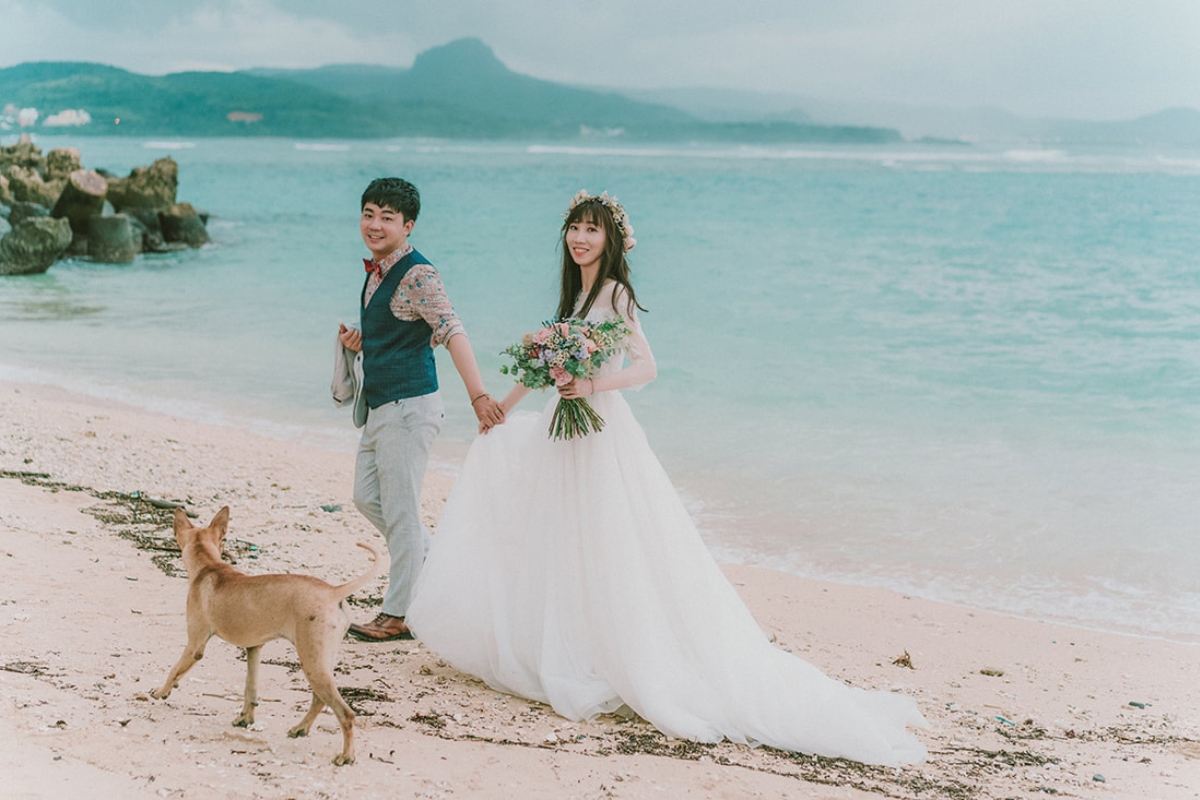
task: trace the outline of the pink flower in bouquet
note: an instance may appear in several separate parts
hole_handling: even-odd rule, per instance
[[[515,363],[501,367],[503,373],[513,375],[518,382],[530,388],[562,387],[574,379],[590,377],[600,365],[621,352],[621,342],[630,332],[623,319],[618,319],[597,322],[575,319],[548,322],[536,332],[522,336],[521,342],[504,349],[503,354],[512,357]],[[559,398],[552,416],[549,432],[551,439],[572,438],[601,430],[605,423],[585,398]]]

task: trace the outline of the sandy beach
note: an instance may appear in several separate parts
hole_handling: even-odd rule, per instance
[[[340,769],[330,763],[341,744],[335,719],[326,711],[308,738],[285,737],[308,705],[309,692],[290,645],[282,641],[265,646],[257,724],[246,730],[230,726],[240,709],[245,666],[241,651],[216,639],[168,701],[149,697],[183,649],[186,582],[170,530],[170,503],[182,503],[203,525],[225,504],[232,510],[227,549],[239,568],[249,573],[305,572],[336,583],[364,570],[368,556],[353,543],[377,535],[351,504],[352,456],[152,413],[39,385],[0,383],[0,774],[9,798],[587,798],[1160,798],[1200,798],[1200,693],[1195,689],[1200,650],[1195,646],[1016,619],[882,591],[807,580],[762,569],[727,564],[726,573],[775,642],[850,684],[914,696],[932,728],[917,733],[931,751],[927,764],[896,770],[730,744],[702,745],[665,738],[643,722],[611,716],[573,724],[541,705],[501,694],[449,667],[418,642],[343,643],[336,680],[358,715],[358,762]],[[453,485],[450,476],[430,474],[423,507],[432,528]],[[379,581],[350,600],[356,620],[373,617],[383,587]]]

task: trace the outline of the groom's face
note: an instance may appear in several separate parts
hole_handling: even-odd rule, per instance
[[[380,260],[404,245],[415,223],[404,218],[403,214],[387,206],[381,206],[368,202],[363,206],[360,221],[360,232],[363,240],[375,260]]]

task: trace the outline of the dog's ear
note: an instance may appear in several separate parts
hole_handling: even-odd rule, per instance
[[[219,552],[223,552],[223,544],[227,533],[229,520],[230,508],[226,505],[217,513],[210,524],[209,529],[211,532],[216,534],[216,547]]]
[[[182,531],[192,527],[185,510],[181,507],[176,507],[174,514],[174,529],[177,536]]]

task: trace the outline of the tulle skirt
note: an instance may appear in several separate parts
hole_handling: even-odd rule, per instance
[[[788,750],[886,765],[923,761],[926,749],[905,727],[926,725],[911,697],[851,688],[770,643],[713,559],[620,392],[604,392],[588,399],[607,424],[601,432],[570,440],[550,441],[547,434],[554,398],[542,414],[517,414],[473,443],[440,521],[406,621],[419,638],[447,662],[498,690],[551,704],[557,713],[574,721],[626,706],[670,736],[704,742],[761,743]]]

